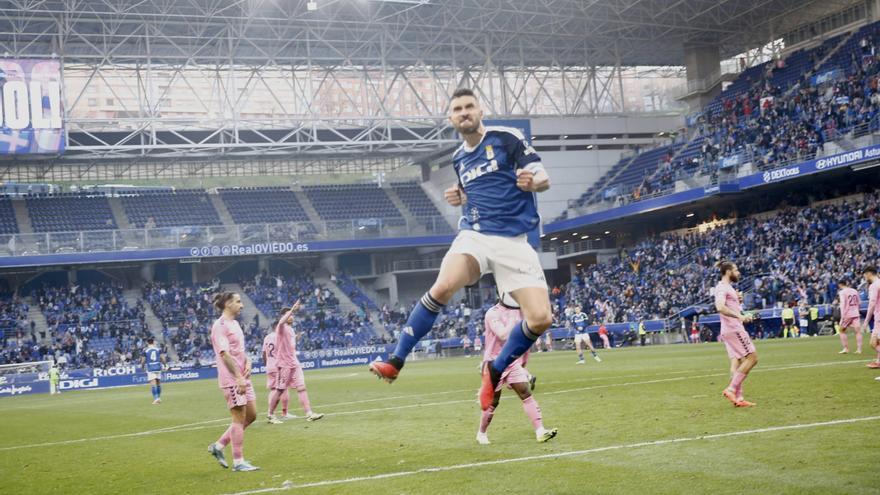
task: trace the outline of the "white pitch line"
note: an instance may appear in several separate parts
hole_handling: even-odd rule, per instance
[[[33,444],[28,444],[0,447],[0,451],[4,451],[73,444],[101,440],[108,440],[182,431],[188,431],[212,428],[211,424],[230,420],[229,417],[185,424],[138,432]],[[692,379],[723,376],[730,375],[726,373],[704,374],[691,376],[608,384],[545,392],[540,395],[554,395],[591,390],[623,387],[680,381]],[[476,402],[476,397],[472,398],[439,402],[402,405],[388,407],[326,413],[326,416],[341,416],[380,412],[395,411],[403,409],[450,405]],[[754,370],[765,372],[851,364],[865,362],[866,360],[860,361],[841,361],[781,366]],[[512,395],[502,396],[502,399],[513,399]]]
[[[19,450],[17,449],[64,445],[88,442],[100,440],[104,440],[142,436],[180,431],[186,431],[190,429],[185,427],[197,425],[205,425],[222,421],[228,421],[230,418],[224,418],[220,420],[210,420],[173,426],[138,432],[77,439],[41,443],[39,444],[30,444],[4,447],[0,447],[0,451]]]
[[[411,476],[422,474],[452,471],[523,462],[536,461],[588,455],[596,453],[621,450],[629,450],[639,448],[734,437],[789,430],[813,428],[880,420],[880,416],[862,417],[801,424],[786,425],[706,435],[649,441],[600,447],[588,449],[520,457],[445,466],[431,467],[408,471],[404,471],[333,480],[328,480],[270,488],[266,488],[232,493],[227,495],[252,495],[306,488],[320,487]]]

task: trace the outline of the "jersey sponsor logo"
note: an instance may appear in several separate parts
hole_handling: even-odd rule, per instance
[[[485,162],[465,171],[461,175],[461,181],[463,185],[466,185],[472,181],[482,176],[500,170],[496,159],[489,162]]]
[[[130,375],[135,374],[137,370],[135,366],[121,366],[119,367],[110,368],[104,369],[93,369],[93,377],[100,377],[115,376]]]

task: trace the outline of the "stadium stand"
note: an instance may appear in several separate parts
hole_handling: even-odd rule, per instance
[[[745,303],[748,308],[767,308],[802,300],[812,304],[830,304],[836,296],[838,282],[843,279],[857,283],[859,267],[864,266],[880,249],[880,194],[876,191],[859,198],[815,206],[783,208],[768,217],[764,215],[736,220],[703,233],[667,234],[647,239],[625,250],[613,260],[580,269],[568,284],[554,288],[554,310],[558,316],[571,303],[582,304],[594,322],[626,322],[673,317],[689,307],[706,302],[716,280],[714,266],[722,257],[735,261],[746,278],[739,285],[746,294]]]
[[[19,232],[19,227],[15,215],[11,201],[8,197],[0,197],[0,235],[15,234]]]
[[[71,367],[91,366],[106,367],[127,364],[137,360],[139,350],[144,348],[146,340],[150,335],[146,327],[143,303],[139,301],[137,307],[131,307],[124,301],[121,286],[115,283],[97,283],[59,287],[43,287],[35,291],[31,297],[40,308],[50,327],[53,344],[51,352],[57,360]]]
[[[717,97],[704,107],[696,124],[688,129],[690,137],[684,145],[664,146],[642,152],[631,161],[622,159],[572,205],[578,207],[616,198],[627,202],[664,193],[673,189],[675,180],[694,175],[706,175],[716,182],[721,172],[740,163],[753,162],[763,169],[789,162],[808,160],[816,156],[826,143],[880,129],[878,118],[880,111],[880,64],[877,60],[877,49],[880,44],[880,23],[872,23],[854,32],[833,37],[814,48],[794,51],[781,61],[763,63],[746,69]],[[558,219],[569,217],[566,211]]]
[[[220,225],[221,221],[217,212],[207,195],[206,191],[199,189],[179,189],[173,192],[161,192],[126,195],[121,197],[125,213],[131,224],[139,228],[149,227],[158,228],[180,226],[207,226]]]
[[[320,216],[323,220],[332,221],[358,219],[375,219],[403,220],[402,214],[394,205],[384,190],[374,185],[349,184],[347,185],[331,185],[309,186],[304,188],[306,194]]]
[[[218,192],[236,224],[241,224],[300,222],[308,222],[309,218],[293,191],[286,187],[255,187],[251,188],[220,188]]]
[[[95,196],[76,193],[30,195],[26,197],[26,205],[34,232],[69,232],[89,230],[110,230],[118,228],[106,196]]]
[[[0,364],[24,362],[36,360],[40,360],[43,354],[32,326],[29,326],[28,314],[29,306],[17,297],[5,297],[0,300],[0,348]]]

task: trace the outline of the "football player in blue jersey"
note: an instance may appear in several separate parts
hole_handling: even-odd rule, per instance
[[[468,89],[460,89],[454,92],[450,102],[449,120],[465,141],[453,154],[453,166],[459,181],[444,192],[445,200],[453,206],[461,206],[463,211],[459,224],[459,233],[444,258],[436,281],[416,305],[409,317],[396,348],[387,361],[378,361],[370,364],[370,371],[390,383],[395,380],[416,343],[430,331],[438,315],[459,289],[476,283],[484,273],[493,273],[500,292],[510,294],[521,307],[524,320],[515,324],[509,338],[496,359],[485,366],[480,394],[483,411],[490,406],[502,372],[533,345],[536,339],[551,326],[552,316],[546,281],[537,253],[528,242],[527,234],[539,228],[540,222],[535,194],[550,189],[550,180],[538,155],[520,131],[516,128],[485,126],[482,122],[483,112],[474,93]]]
[[[148,345],[144,352],[144,356],[141,359],[142,366],[144,366],[147,373],[147,380],[150,384],[153,398],[153,404],[161,404],[161,372],[165,363],[165,358],[151,336],[147,341]]]
[[[575,334],[574,338],[576,350],[578,354],[578,359],[577,364],[583,364],[585,363],[582,345],[588,349],[597,362],[601,362],[601,358],[596,353],[589,334],[587,330],[588,324],[588,316],[583,312],[581,307],[577,306],[573,315],[571,316],[570,321],[575,330]]]

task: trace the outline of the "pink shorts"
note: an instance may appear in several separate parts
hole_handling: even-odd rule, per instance
[[[840,325],[841,329],[854,328],[860,328],[860,317],[854,317],[852,318],[841,319]]]
[[[294,368],[288,368],[278,367],[278,377],[274,388],[278,390],[283,390],[293,388],[299,390],[305,388],[304,374],[301,365]]]
[[[276,371],[270,371],[272,372],[267,372],[267,388],[270,389],[274,389],[277,381],[277,376],[278,376]]]
[[[528,383],[528,373],[518,360],[509,366],[502,375],[495,392],[502,390],[503,386],[506,386],[511,389],[513,384],[522,383]]]
[[[721,334],[719,338],[725,345],[728,355],[730,359],[741,359],[757,351],[751,339],[746,331],[742,330],[736,330],[731,332]]]
[[[231,409],[235,407],[243,406],[248,403],[256,400],[256,396],[252,384],[250,380],[246,380],[246,390],[244,394],[239,394],[236,389],[236,387],[226,387],[221,389],[223,392],[226,399],[228,408]]]

